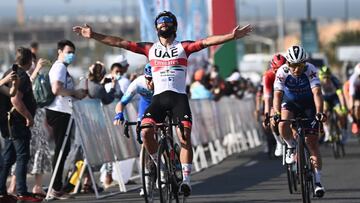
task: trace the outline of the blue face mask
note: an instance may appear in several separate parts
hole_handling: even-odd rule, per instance
[[[116,80],[120,80],[121,79],[121,75],[119,74],[118,73],[115,77]]]
[[[64,63],[69,64],[71,64],[75,59],[75,54],[73,53],[67,53],[64,58]]]

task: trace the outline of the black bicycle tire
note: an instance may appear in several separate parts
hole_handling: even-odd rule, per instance
[[[306,175],[305,161],[304,142],[304,138],[300,137],[299,137],[298,142],[298,152],[297,154],[298,158],[300,181],[301,188],[301,192],[303,203],[310,203],[307,197],[309,196],[307,188]],[[297,135],[299,136],[301,135]]]
[[[166,150],[166,144],[164,140],[162,140],[159,145],[158,151],[157,172],[157,183],[159,190],[159,195],[160,203],[164,203],[171,202],[171,187],[168,180],[166,180],[165,185],[165,187],[169,187],[167,189],[167,193],[166,195],[168,196],[167,199],[164,199],[164,192],[162,187],[161,174],[161,167],[160,167],[164,153],[165,153],[164,159],[165,163],[163,163],[164,166],[166,166],[166,170],[168,170],[169,163],[168,154],[169,154]],[[170,173],[168,172],[167,172],[168,174]]]
[[[284,165],[286,166],[287,176],[288,185],[289,193],[292,194],[293,194],[293,187],[292,189],[293,185],[293,181],[295,180],[293,180],[291,168],[292,166],[288,164]]]
[[[149,201],[148,196],[148,192],[146,188],[146,181],[145,176],[146,176],[145,174],[146,170],[145,172],[146,163],[147,159],[146,161],[146,156],[148,156],[147,151],[146,153],[146,149],[142,149],[141,152],[142,153],[141,156],[141,170],[142,184],[144,195],[144,197],[145,203],[148,203],[152,201]],[[154,199],[154,190],[152,194],[153,196]]]
[[[297,179],[296,172],[291,169],[291,173],[293,181],[293,188],[296,193],[297,191],[297,186],[298,182]],[[291,167],[293,167],[292,165]]]
[[[305,145],[305,148],[304,153],[306,154],[305,158],[306,162],[305,162],[307,167],[306,168],[306,180],[307,198],[307,202],[311,202],[311,194],[315,195],[314,194],[314,179],[313,172],[314,170],[311,163],[310,154],[308,149]]]

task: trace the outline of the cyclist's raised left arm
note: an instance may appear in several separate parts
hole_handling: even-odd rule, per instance
[[[222,44],[229,41],[239,39],[245,36],[247,36],[251,31],[252,33],[253,27],[249,24],[247,25],[242,27],[238,26],[230,33],[222,35],[216,35],[210,36],[202,40],[202,42],[205,47]]]

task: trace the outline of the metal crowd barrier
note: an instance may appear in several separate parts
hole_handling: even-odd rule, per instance
[[[223,98],[219,101],[201,100],[191,100],[190,105],[193,117],[192,140],[194,155],[194,167],[195,171],[199,171],[207,167],[212,164],[217,164],[229,155],[243,151],[261,145],[257,128],[257,122],[253,116],[254,106],[254,101],[250,99],[239,100],[234,98]],[[133,139],[129,139],[123,136],[123,126],[115,126],[112,124],[116,102],[102,106],[100,100],[94,99],[84,99],[79,101],[74,102],[73,107],[74,111],[73,116],[76,126],[76,131],[81,138],[84,152],[85,158],[90,167],[100,165],[104,163],[120,161],[132,158],[138,158],[140,151],[140,147],[135,138],[135,127],[131,127],[130,133]],[[136,122],[137,114],[137,100],[127,105],[125,114],[127,119]],[[119,183],[120,191],[126,192],[125,183]],[[119,173],[123,173],[125,169],[119,168]],[[100,198],[97,192],[95,197]]]

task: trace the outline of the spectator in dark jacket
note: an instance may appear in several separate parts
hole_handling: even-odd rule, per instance
[[[30,128],[34,123],[33,116],[34,118],[36,107],[36,103],[33,95],[31,82],[29,77],[26,72],[32,66],[32,59],[31,50],[21,47],[16,51],[16,63],[18,67],[17,73],[19,77],[19,81],[18,90],[14,96],[10,98],[11,106],[10,115],[8,119],[9,125],[9,136],[5,138],[5,147],[3,152],[4,164],[3,168],[0,173],[0,195],[7,195],[6,188],[6,182],[12,165],[16,162],[16,174],[17,180],[16,180],[18,200],[29,201],[41,201],[41,199],[37,198],[32,194],[27,191],[26,177],[27,171],[27,166],[30,156],[30,143],[31,135]],[[10,74],[12,70],[10,69],[4,75]]]

